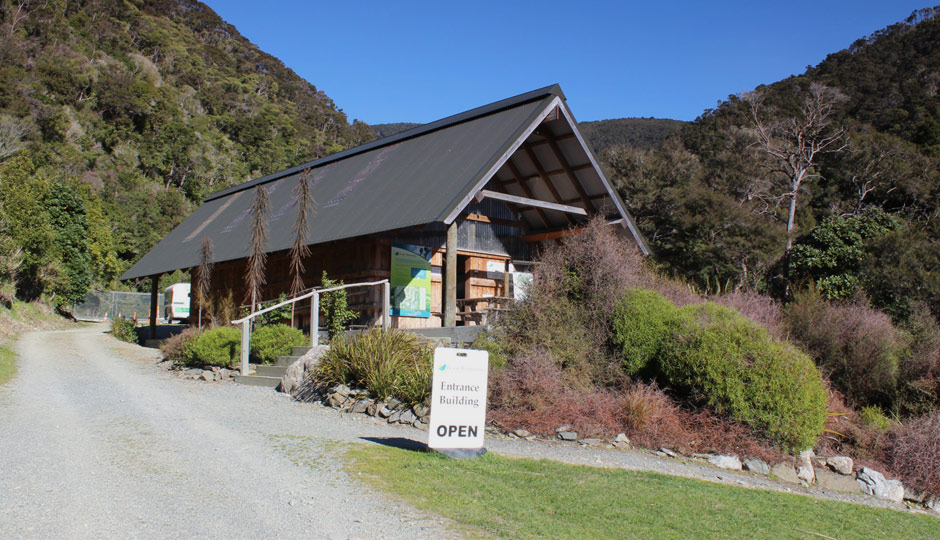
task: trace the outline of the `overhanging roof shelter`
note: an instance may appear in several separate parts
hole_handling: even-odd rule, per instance
[[[246,258],[250,248],[250,208],[253,201],[253,187],[262,186],[268,191],[271,204],[267,252],[288,250],[293,242],[292,228],[298,215],[294,187],[303,179],[309,182],[316,205],[306,240],[310,245],[432,223],[452,224],[469,205],[487,198],[505,202],[526,226],[526,236],[533,240],[556,238],[591,215],[602,214],[629,232],[645,255],[649,251],[645,241],[584,140],[557,84],[487,105],[215,193],[179,226],[119,278],[125,281],[199,266],[201,240],[208,236],[213,244],[214,263]]]

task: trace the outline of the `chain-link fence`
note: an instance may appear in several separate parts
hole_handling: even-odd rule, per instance
[[[108,291],[89,291],[82,302],[72,307],[72,313],[77,319],[87,321],[97,321],[112,320],[118,317],[131,318],[135,317],[140,320],[145,320],[149,319],[150,301],[150,293],[143,293]],[[158,320],[163,320],[163,309],[164,295],[160,292],[157,299],[157,310]]]

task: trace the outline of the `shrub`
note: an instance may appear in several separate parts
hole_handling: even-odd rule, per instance
[[[864,406],[859,411],[859,417],[861,422],[868,427],[878,432],[883,433],[887,432],[892,427],[892,422],[883,412],[878,406]]]
[[[567,424],[582,437],[609,436],[623,430],[620,397],[611,392],[596,389],[586,390],[573,390],[563,383],[565,375],[547,350],[536,350],[515,359],[502,371],[495,373],[490,383],[490,410],[489,418],[507,429],[523,428],[544,436],[554,436],[556,427]]]
[[[783,309],[779,302],[769,296],[750,291],[734,291],[713,298],[715,302],[736,310],[744,317],[761,326],[777,339],[785,340],[788,334],[783,314]]]
[[[664,445],[674,448],[686,444],[693,438],[682,422],[680,409],[674,401],[654,383],[650,384],[637,383],[623,390],[620,411],[625,430],[633,443],[650,448],[656,448]]]
[[[385,400],[394,397],[407,404],[416,404],[425,401],[430,396],[432,369],[432,349],[413,334],[396,330],[375,329],[353,336],[340,336],[331,342],[331,347],[315,370],[314,379],[319,383],[325,385],[343,384],[368,389],[375,398]]]
[[[914,306],[912,314],[904,328],[910,336],[910,352],[902,358],[899,374],[898,402],[900,413],[907,415],[922,415],[928,413],[940,403],[940,325],[924,305]]]
[[[182,365],[186,363],[184,350],[187,344],[201,334],[203,330],[193,327],[188,327],[181,332],[171,336],[161,343],[160,349],[164,356],[165,360],[171,361],[175,365]]]
[[[490,372],[500,371],[506,367],[507,361],[504,349],[502,344],[496,337],[489,333],[483,332],[477,336],[470,346],[473,349],[484,350],[489,353],[488,361]]]
[[[122,341],[136,344],[139,343],[139,338],[136,329],[136,322],[130,319],[118,318],[112,319],[111,332],[114,337]]]
[[[833,384],[854,406],[875,405],[893,407],[897,396],[898,368],[907,346],[905,334],[894,327],[886,314],[866,306],[861,298],[849,304],[833,304],[824,300],[817,291],[811,289],[795,294],[795,299],[786,309],[786,318],[793,337],[813,358]]]
[[[182,354],[185,365],[194,366],[207,366],[232,367],[240,360],[240,345],[241,333],[237,328],[225,326],[213,328],[198,335],[193,339],[184,344]]]
[[[897,427],[890,433],[885,452],[886,457],[894,472],[902,478],[904,484],[922,492],[931,497],[940,498],[940,411],[935,411],[930,414],[919,417],[909,421],[905,424]]]
[[[290,354],[292,347],[309,344],[308,338],[304,335],[302,331],[283,324],[275,324],[264,326],[253,332],[250,338],[250,354],[258,361],[265,364],[271,363],[279,356]]]
[[[744,422],[765,433],[773,440],[791,449],[811,448],[822,432],[825,419],[827,396],[822,380],[811,359],[788,344],[774,342],[766,331],[729,308],[710,303],[681,307],[690,322],[666,346],[660,361],[663,375],[670,384],[685,390],[693,396],[734,419]]]
[[[620,354],[624,368],[629,374],[634,375],[647,371],[660,353],[663,346],[679,329],[682,323],[681,311],[674,304],[656,292],[643,289],[632,289],[616,304],[612,318],[612,340]]]
[[[355,320],[359,313],[348,308],[347,291],[345,289],[325,293],[320,296],[320,308],[326,318],[327,329],[329,338],[332,342],[334,338],[343,334],[351,321]],[[330,288],[344,285],[342,280],[336,281],[328,278],[325,270],[322,275],[322,288]]]

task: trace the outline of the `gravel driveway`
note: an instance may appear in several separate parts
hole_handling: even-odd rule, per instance
[[[272,390],[225,383],[205,383],[180,378],[157,366],[158,352],[112,340],[101,324],[74,330],[26,334],[17,343],[19,374],[0,390],[0,538],[226,538],[455,538],[444,521],[420,514],[348,477],[337,458],[337,444],[369,438],[401,438],[424,441],[427,434],[410,427],[388,425],[369,416],[344,414],[319,405],[298,403]],[[694,461],[657,458],[646,452],[585,448],[569,443],[512,440],[488,436],[486,448],[502,455],[541,458],[595,466],[648,470],[730,484],[806,494],[811,496],[900,509],[905,507],[866,497],[778,483],[752,474],[720,470]]]
[[[269,389],[183,380],[155,366],[160,353],[116,341],[104,333],[103,324],[73,330],[25,334],[17,343],[19,374],[0,389],[0,535],[3,539],[106,538],[225,538],[399,538],[406,539],[455,537],[441,521],[423,516],[368,489],[346,476],[335,457],[336,441],[355,440],[362,436],[401,436],[403,432],[392,427],[337,421],[337,416],[289,400]]]

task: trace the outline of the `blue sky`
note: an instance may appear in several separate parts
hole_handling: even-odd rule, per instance
[[[626,117],[655,117],[691,120],[727,96],[799,73],[859,38],[906,18],[912,11],[931,5],[904,0],[806,1],[622,1],[521,1],[515,2],[381,1],[328,2],[283,0],[263,4],[253,0],[203,0],[246,37],[330,96],[349,116],[369,123],[426,122],[553,83],[559,82],[578,121]]]

